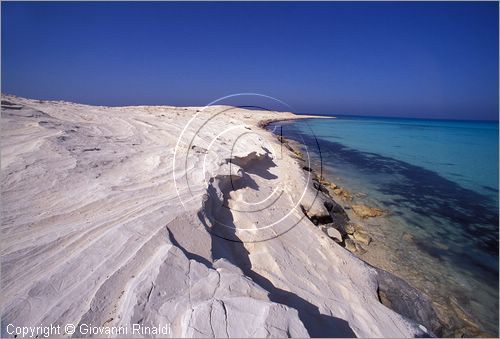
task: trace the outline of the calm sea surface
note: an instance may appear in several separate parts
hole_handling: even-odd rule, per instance
[[[397,274],[430,296],[442,317],[451,317],[447,320],[455,329],[464,325],[453,314],[473,317],[483,330],[498,336],[498,291],[499,151],[498,123],[385,118],[342,117],[335,119],[313,119],[275,123],[269,127],[284,136],[301,142],[316,168],[321,168],[324,176],[353,193],[354,201],[379,207],[390,212],[387,217],[367,221],[365,226],[374,239],[363,259]]]

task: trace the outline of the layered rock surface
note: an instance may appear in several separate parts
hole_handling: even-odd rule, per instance
[[[309,187],[310,178],[289,150],[285,148],[269,133],[257,127],[260,121],[299,118],[290,113],[251,111],[224,106],[201,108],[159,106],[101,107],[51,101],[38,101],[3,95],[1,153],[2,198],[1,299],[2,336],[7,336],[5,325],[28,326],[43,324],[92,324],[96,326],[169,325],[173,336],[216,337],[271,337],[296,336],[349,337],[410,337],[424,334],[417,325],[381,304],[377,295],[378,283],[377,272],[330,239],[305,217],[300,206],[314,206],[317,192]]]

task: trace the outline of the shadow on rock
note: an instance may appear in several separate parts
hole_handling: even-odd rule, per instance
[[[356,335],[345,320],[331,316],[321,314],[318,307],[297,295],[291,292],[278,288],[268,279],[253,270],[248,251],[236,233],[236,228],[231,210],[222,206],[226,206],[230,197],[229,194],[233,187],[240,189],[245,187],[244,182],[252,183],[251,181],[238,179],[238,183],[234,185],[234,180],[228,180],[227,176],[214,178],[209,185],[203,209],[198,214],[200,220],[209,231],[212,243],[212,260],[224,258],[241,269],[243,273],[267,291],[271,301],[296,309],[299,317],[311,337],[356,337]],[[271,174],[266,170],[270,167],[276,166],[267,155],[257,156],[251,154],[244,159],[239,158],[231,161],[249,172],[267,179]],[[259,166],[249,166],[255,162],[259,162]],[[213,209],[216,205],[220,208]]]

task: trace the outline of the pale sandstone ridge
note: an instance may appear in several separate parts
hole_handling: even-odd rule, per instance
[[[300,170],[297,159],[268,132],[258,127],[260,121],[302,118],[291,113],[254,111],[218,106],[203,109],[162,106],[118,107],[100,107],[61,102],[32,100],[3,95],[1,133],[2,219],[1,278],[2,336],[8,336],[5,325],[28,326],[43,324],[91,324],[96,326],[169,325],[173,336],[202,337],[294,337],[317,336],[409,337],[423,334],[419,326],[381,304],[377,297],[377,272],[330,239],[305,217],[299,206],[312,207],[317,191],[310,188],[309,172]],[[88,336],[78,331],[74,336]]]

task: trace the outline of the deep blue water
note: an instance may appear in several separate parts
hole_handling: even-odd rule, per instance
[[[317,168],[321,168],[325,177],[345,187],[357,196],[355,200],[380,207],[391,212],[387,222],[377,226],[388,246],[397,247],[395,257],[401,267],[400,275],[410,277],[411,283],[442,303],[447,304],[453,298],[463,304],[466,311],[478,318],[482,328],[498,334],[498,247],[499,139],[497,122],[482,122],[381,118],[348,117],[333,119],[312,119],[275,123],[282,128],[284,136],[301,142]],[[412,234],[412,246],[400,245],[403,233]]]

